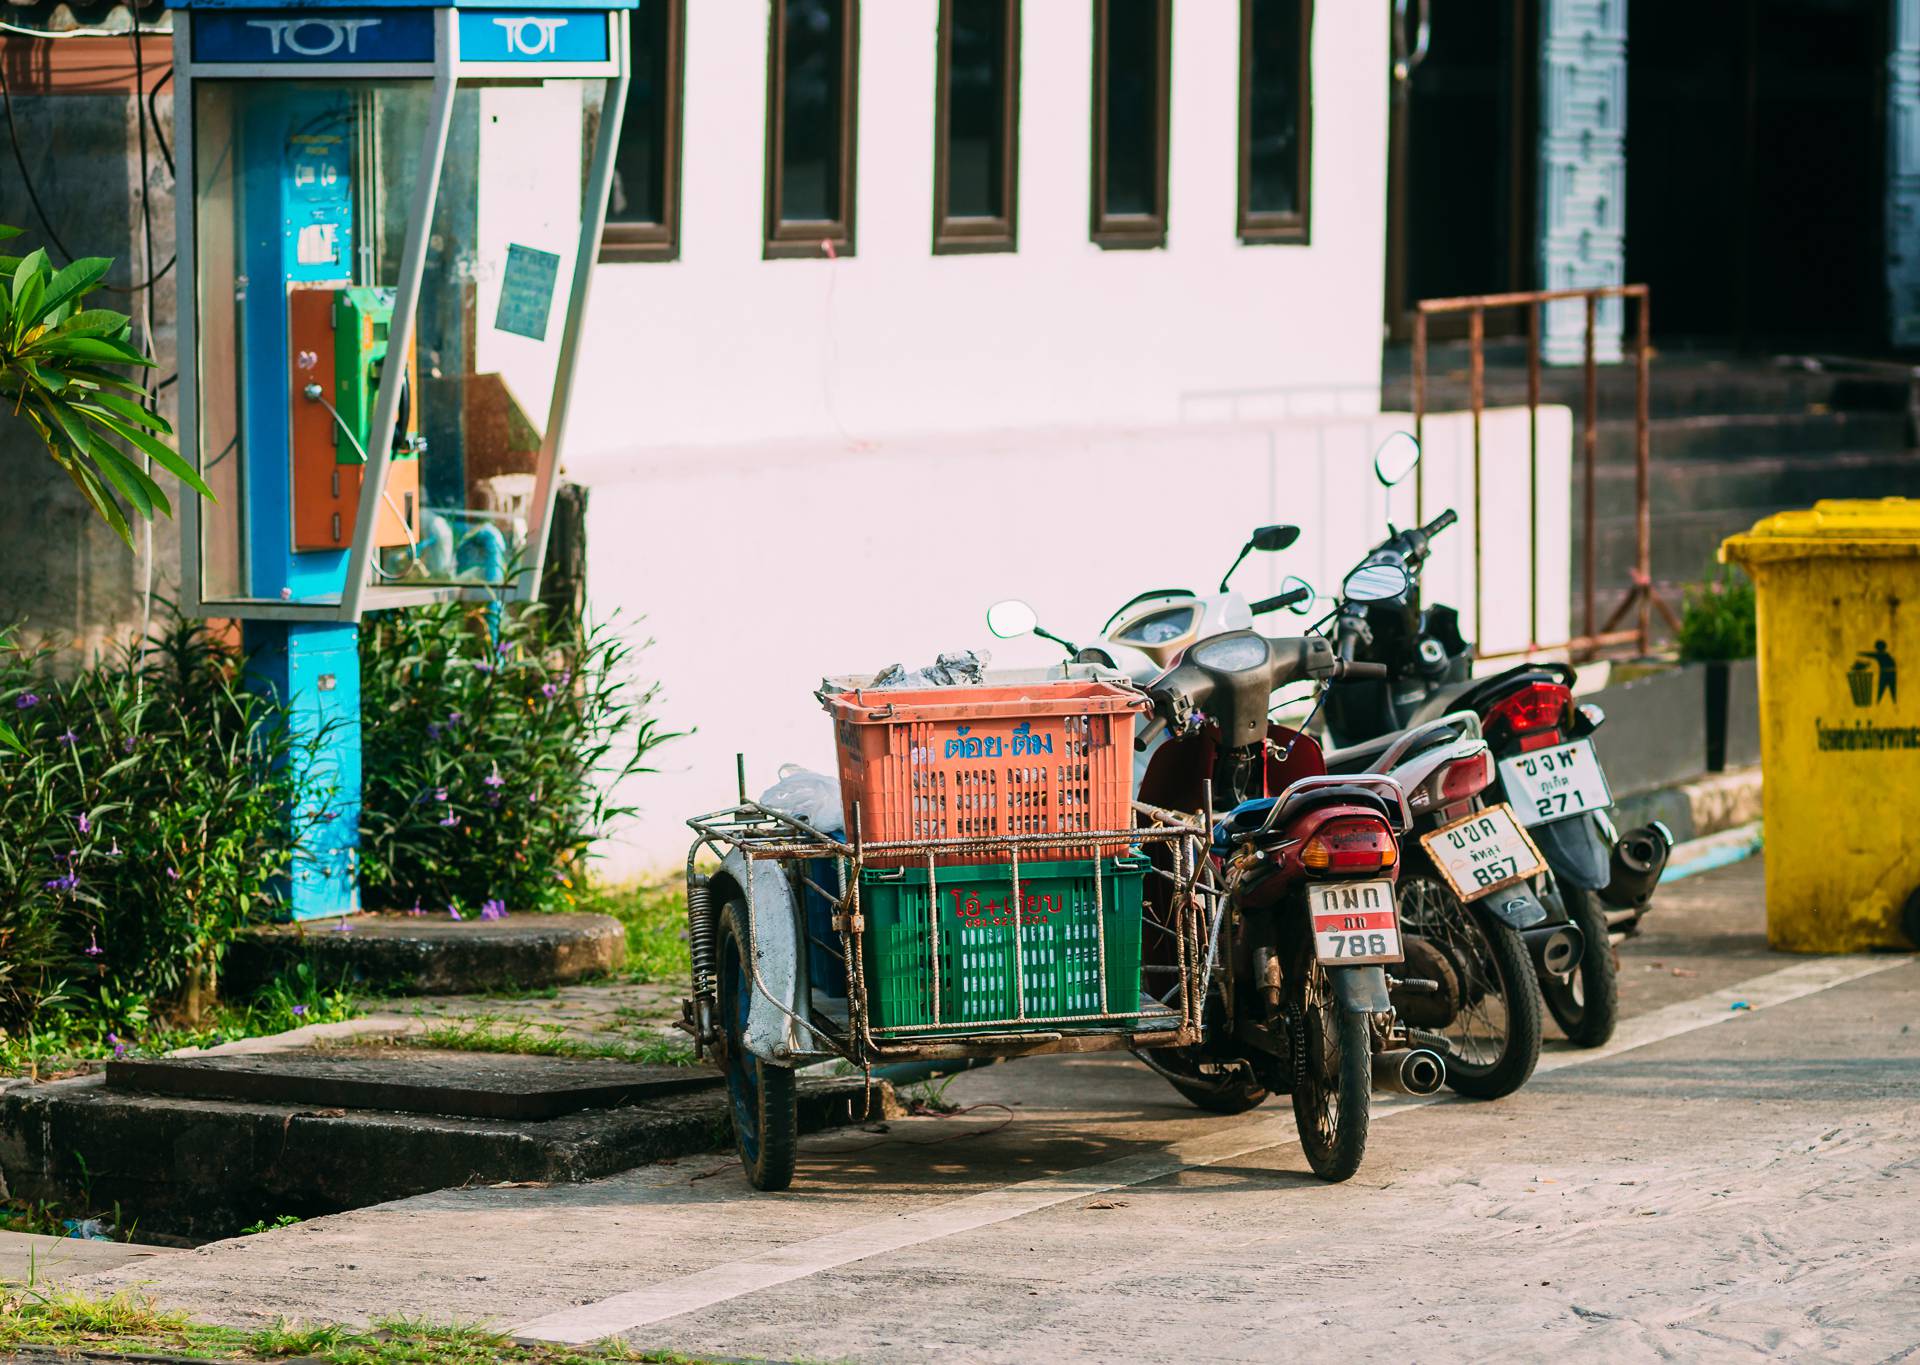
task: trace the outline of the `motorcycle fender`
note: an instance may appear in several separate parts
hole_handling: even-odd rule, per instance
[[[1608,884],[1611,874],[1611,841],[1603,837],[1599,815],[1590,813],[1569,819],[1532,827],[1528,832],[1557,879],[1587,890],[1598,890]]]
[[[1496,919],[1518,930],[1525,930],[1548,921],[1549,914],[1544,905],[1522,884],[1489,894],[1476,903]]]
[[[1327,975],[1337,1003],[1345,1013],[1368,1015],[1387,1012],[1391,1009],[1384,967],[1372,965],[1327,970]]]
[[[804,912],[795,889],[778,860],[746,860],[736,851],[723,862],[722,872],[751,904],[751,948],[762,989],[755,985],[751,991],[745,1043],[748,1051],[766,1061],[788,1066],[807,1059],[815,1045],[811,1031],[795,1023],[789,1012],[799,1014],[806,995],[806,955],[799,935]],[[750,898],[746,895],[747,877],[752,877]]]

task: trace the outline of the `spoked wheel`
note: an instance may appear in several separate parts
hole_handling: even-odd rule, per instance
[[[1548,1010],[1569,1041],[1580,1047],[1598,1047],[1612,1039],[1618,1020],[1618,966],[1606,916],[1595,895],[1584,888],[1560,883],[1549,870],[1538,878],[1538,891],[1543,904],[1559,903],[1585,940],[1581,957],[1573,972],[1565,976],[1543,971],[1538,973],[1540,991]]]
[[[794,1175],[797,1141],[797,1111],[794,1073],[791,1069],[774,1066],[748,1052],[745,1043],[752,988],[745,904],[735,901],[728,904],[721,915],[718,940],[719,1004],[726,1033],[725,1069],[737,1149],[751,1185],[764,1192],[788,1189]]]
[[[1414,997],[1408,1002],[1410,1021],[1431,1008],[1438,1011],[1429,1029],[1444,1045],[1447,1084],[1462,1096],[1485,1099],[1500,1098],[1517,1090],[1533,1073],[1540,1050],[1541,1014],[1528,953],[1517,931],[1478,907],[1467,905],[1438,878],[1425,874],[1401,879],[1399,904],[1402,927],[1444,958],[1452,973],[1443,983],[1446,998]]]
[[[1342,1009],[1333,994],[1327,974],[1309,950],[1298,951],[1287,975],[1287,1008],[1294,1055],[1293,1106],[1302,1146],[1314,1174],[1327,1181],[1344,1181],[1356,1173],[1363,1159],[1369,1128],[1372,1060],[1368,1018]]]

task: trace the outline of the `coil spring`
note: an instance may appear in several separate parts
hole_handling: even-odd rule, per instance
[[[699,874],[688,877],[687,891],[688,936],[691,962],[693,990],[696,996],[710,995],[713,991],[716,960],[715,926],[708,878]]]

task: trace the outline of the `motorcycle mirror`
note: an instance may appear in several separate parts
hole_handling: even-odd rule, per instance
[[[1281,582],[1281,595],[1291,594],[1298,590],[1305,594],[1289,605],[1288,610],[1297,615],[1306,615],[1311,613],[1317,595],[1311,584],[1299,576],[1290,575]]]
[[[1377,449],[1374,460],[1374,469],[1377,481],[1384,487],[1392,488],[1413,473],[1421,458],[1421,449],[1417,440],[1406,431],[1396,431],[1388,436]]]
[[[1037,614],[1029,604],[1019,599],[1007,599],[994,604],[987,612],[987,622],[991,633],[1000,639],[1014,639],[1034,633],[1039,624]]]
[[[1349,574],[1343,585],[1343,594],[1347,600],[1355,602],[1374,602],[1390,600],[1401,596],[1408,590],[1411,581],[1405,569],[1397,564],[1376,561],[1362,564]]]
[[[1287,549],[1297,541],[1301,532],[1298,526],[1286,524],[1260,526],[1253,533],[1250,539],[1251,548],[1265,552],[1277,552]]]

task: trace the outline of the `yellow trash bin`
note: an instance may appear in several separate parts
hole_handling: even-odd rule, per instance
[[[1834,952],[1905,946],[1920,927],[1920,499],[1830,500],[1770,517],[1722,543],[1720,559],[1743,566],[1757,587],[1768,938],[1773,947],[1789,951]]]

